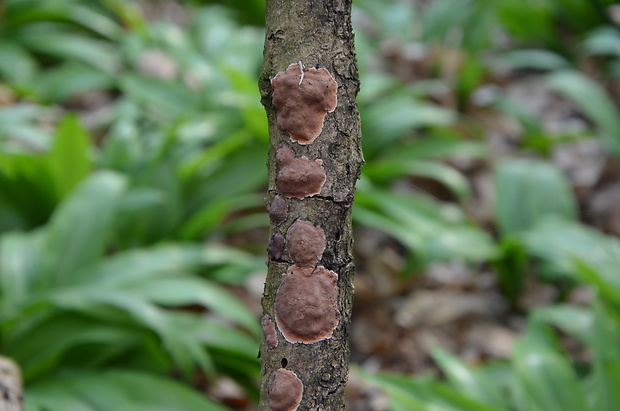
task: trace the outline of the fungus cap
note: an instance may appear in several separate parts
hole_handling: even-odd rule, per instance
[[[322,166],[322,160],[318,159],[313,162],[306,157],[296,158],[292,150],[284,144],[276,150],[276,163],[277,169],[276,180],[276,184],[282,194],[288,197],[292,197],[300,199],[319,194],[326,180],[325,171]]]
[[[301,402],[303,391],[303,383],[294,372],[280,368],[273,372],[268,383],[268,391],[270,411],[295,411]]]
[[[271,237],[269,243],[267,247],[267,251],[270,256],[278,260],[282,255],[285,243],[285,239],[283,235],[279,232],[275,232]]]
[[[286,234],[286,242],[289,255],[294,263],[303,266],[313,266],[318,263],[322,256],[326,246],[326,238],[323,229],[305,220],[296,220],[289,228]]]
[[[277,347],[278,345],[277,331],[276,330],[275,325],[269,316],[265,314],[261,320],[261,324],[267,345],[272,349]]]
[[[275,315],[278,328],[286,340],[292,343],[304,343],[308,344],[331,338],[334,330],[338,324],[338,295],[337,274],[323,267],[302,267],[298,265],[292,265],[283,276],[282,281],[276,293],[275,306]]]
[[[321,132],[325,115],[334,111],[337,104],[337,83],[326,68],[311,68],[304,72],[302,62],[289,65],[286,71],[277,73],[271,81],[273,92],[272,99],[276,111],[278,128],[283,133],[288,133],[292,141],[296,141],[300,144],[308,144],[313,142]]]
[[[285,221],[287,217],[288,213],[288,207],[286,201],[282,196],[276,195],[273,200],[269,208],[269,215],[271,220],[274,224],[278,225]]]

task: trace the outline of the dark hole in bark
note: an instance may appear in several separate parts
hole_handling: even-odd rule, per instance
[[[284,357],[281,361],[281,366],[282,368],[286,368],[287,364],[288,364],[288,360],[285,358]]]

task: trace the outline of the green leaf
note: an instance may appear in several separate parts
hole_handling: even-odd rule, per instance
[[[148,410],[153,411],[194,411],[198,410],[221,411],[228,411],[228,409],[208,399],[183,385],[169,379],[134,371],[120,370],[111,370],[100,372],[84,372],[71,375],[60,376],[35,385],[28,389],[25,396],[25,411],[107,411],[111,410],[138,411]]]
[[[456,357],[451,355],[438,347],[434,347],[432,351],[433,358],[446,375],[451,384],[457,392],[483,404],[493,407],[502,408],[508,408],[508,405],[503,397],[500,386],[495,385],[488,377],[479,371],[468,367]]]
[[[56,57],[60,59],[75,59],[107,73],[112,73],[116,71],[120,65],[119,59],[119,55],[112,44],[76,33],[64,32],[63,26],[45,22],[33,24],[22,30],[16,38],[20,42],[29,48],[38,52]]]
[[[583,112],[587,116],[600,128],[604,141],[612,152],[616,154],[620,154],[620,117],[619,112],[610,97],[598,84],[580,72],[566,70],[553,73],[548,78],[548,84],[554,89],[571,99]]]
[[[513,70],[522,69],[553,70],[558,70],[570,67],[570,62],[558,54],[548,50],[540,49],[521,49],[501,53],[495,58],[498,64]]]
[[[496,194],[496,201],[494,207],[495,218],[503,235],[510,235],[525,231],[531,228],[542,218],[549,216],[571,220],[575,219],[577,207],[570,187],[564,176],[553,166],[542,161],[518,159],[502,162],[496,170],[494,178]]]
[[[592,346],[593,341],[595,318],[591,310],[567,304],[556,304],[556,305],[545,307],[535,310],[531,315],[534,321],[541,321],[558,328],[569,335],[573,336],[580,342],[586,346]]]
[[[43,232],[26,233],[17,232],[5,234],[0,239],[0,293],[0,319],[12,312],[29,298],[33,285],[43,266],[44,241]]]
[[[81,126],[76,116],[71,115],[64,118],[59,124],[54,137],[52,145],[47,157],[53,185],[58,199],[64,198],[89,172],[91,168],[91,162],[89,156],[90,141],[89,137],[85,131]]]
[[[604,235],[597,231],[580,224],[560,221],[553,219],[542,220],[533,230],[523,234],[522,239],[531,254],[543,259],[558,274],[567,275],[596,287],[604,298],[614,302],[620,305],[620,278],[617,274],[617,268],[620,264],[620,243],[616,238]]]
[[[20,364],[25,380],[30,381],[44,376],[63,363],[66,367],[79,356],[79,350],[88,344],[96,344],[99,348],[87,358],[83,358],[78,366],[83,367],[100,363],[131,345],[137,344],[144,333],[137,329],[125,326],[105,324],[99,323],[90,318],[68,313],[53,312],[48,315],[42,316],[34,321],[32,315],[28,327],[17,329],[7,335],[4,342],[5,352],[13,357]]]
[[[82,182],[60,206],[54,214],[46,230],[46,249],[48,276],[42,280],[47,284],[71,282],[79,269],[93,262],[102,255],[109,231],[112,227],[117,205],[125,189],[125,180],[119,175],[109,172],[97,172]]]
[[[24,85],[32,81],[37,69],[37,65],[36,61],[23,47],[16,43],[7,39],[3,39],[0,43],[0,74],[6,81]]]
[[[593,341],[591,348],[594,355],[594,368],[593,373],[594,385],[591,393],[595,399],[591,409],[603,411],[612,411],[617,410],[620,405],[620,393],[617,389],[617,384],[620,379],[620,327],[618,323],[611,318],[607,309],[601,304],[595,304],[595,323]]]
[[[486,233],[467,222],[460,209],[451,204],[443,204],[420,195],[408,195],[394,194],[385,190],[366,188],[361,184],[356,194],[356,206],[353,211],[354,222],[378,228],[393,236],[416,253],[423,262],[457,259],[473,260],[493,258],[498,251]]]
[[[256,335],[260,335],[260,328],[256,319],[243,305],[223,288],[210,281],[197,278],[177,276],[173,278],[159,278],[125,289],[139,298],[143,298],[156,304],[172,306],[185,306],[193,304],[201,304],[220,315],[233,320],[253,331]]]
[[[584,394],[575,373],[570,364],[561,354],[539,339],[529,337],[515,343],[513,362],[517,375],[519,385],[522,392],[528,399],[532,407],[527,410],[536,411],[587,411]]]
[[[437,162],[409,160],[395,161],[389,159],[384,161],[378,160],[364,169],[365,175],[374,180],[382,180],[408,176],[424,177],[438,181],[446,186],[462,201],[466,200],[470,194],[469,184],[465,177],[453,168]]]
[[[95,290],[87,288],[77,288],[57,293],[51,297],[53,305],[59,308],[76,311],[109,322],[129,321],[138,327],[152,331],[156,334],[176,365],[183,371],[185,375],[190,375],[196,363],[206,372],[213,373],[213,365],[211,359],[202,347],[199,341],[184,333],[180,333],[168,311],[153,304],[130,291],[118,290]]]
[[[71,61],[57,67],[47,69],[37,77],[37,82],[33,86],[36,92],[43,100],[51,102],[61,102],[91,92],[110,89],[114,87],[114,78],[96,69],[79,62]]]

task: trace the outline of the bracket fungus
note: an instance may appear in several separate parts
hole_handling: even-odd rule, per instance
[[[275,259],[279,259],[282,255],[285,243],[285,239],[283,235],[279,232],[275,232],[271,237],[267,247],[267,251],[269,255]]]
[[[323,267],[302,267],[298,265],[292,265],[286,272],[276,293],[275,306],[276,325],[286,340],[292,343],[301,343],[310,344],[326,339],[331,338],[334,330],[338,324],[338,311],[337,307],[338,295],[337,274]]]
[[[276,185],[285,196],[301,199],[318,194],[319,194],[326,180],[325,171],[322,166],[322,160],[318,159],[313,161],[304,156],[300,158],[296,158],[292,150],[288,147],[284,145],[278,148],[276,152],[276,162],[277,168],[276,181]]]
[[[337,104],[337,83],[326,68],[311,68],[304,72],[303,64],[300,62],[289,65],[286,71],[277,73],[271,81],[273,91],[272,100],[276,110],[278,128],[283,133],[288,133],[292,141],[296,141],[300,144],[308,144],[313,142],[321,132],[325,115],[334,111]]]
[[[326,238],[323,229],[305,220],[296,220],[289,228],[286,234],[286,241],[288,252],[293,262],[301,266],[314,266],[318,263],[322,256],[326,246]]]
[[[295,411],[301,402],[303,391],[303,383],[294,372],[280,368],[273,372],[269,379],[268,388],[269,403],[270,411]]]
[[[275,325],[268,315],[264,315],[261,320],[261,324],[267,345],[271,348],[276,348],[278,345],[277,331],[276,330]]]
[[[288,207],[285,200],[280,195],[276,195],[273,200],[270,206],[268,211],[270,219],[274,224],[278,225],[285,221],[287,217],[288,213]]]

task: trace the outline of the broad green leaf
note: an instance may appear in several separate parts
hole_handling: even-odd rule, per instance
[[[601,304],[595,304],[595,316],[594,333],[591,346],[594,357],[593,373],[594,385],[589,394],[594,398],[592,409],[603,411],[612,411],[617,410],[620,405],[620,392],[617,388],[618,381],[620,381],[620,327],[618,323],[614,321],[609,314],[607,309]]]
[[[413,99],[409,96],[401,93],[375,102],[367,108],[361,117],[363,134],[368,137],[363,140],[364,152],[371,157],[382,150],[389,148],[406,133],[412,133],[417,127],[444,126],[452,124],[455,119],[455,112]]]
[[[120,78],[120,84],[123,92],[136,101],[150,109],[154,114],[168,118],[174,117],[182,114],[192,109],[196,101],[196,96],[188,89],[180,83],[176,82],[168,82],[161,80],[152,78],[142,77],[130,74],[126,74]]]
[[[3,39],[0,43],[0,74],[6,81],[20,84],[24,84],[30,82],[35,74],[37,69],[37,62],[23,47],[18,44],[7,39]]]
[[[456,259],[474,260],[492,258],[498,251],[486,233],[467,222],[460,209],[450,204],[443,204],[419,195],[406,195],[394,194],[384,190],[365,188],[363,184],[356,194],[356,206],[353,211],[353,218],[356,223],[372,226],[382,230],[393,236],[405,245],[416,252],[416,256],[426,262],[431,261]]]
[[[17,40],[31,49],[41,53],[53,56],[60,59],[75,59],[107,73],[112,73],[116,71],[120,65],[118,54],[112,44],[83,35],[69,32],[64,30],[61,26],[50,23],[37,23],[29,26],[25,29],[20,31]]]
[[[615,238],[601,233],[578,223],[572,223],[550,219],[542,221],[532,230],[523,234],[522,239],[531,254],[544,260],[557,273],[570,276],[575,279],[579,279],[598,288],[602,296],[620,304],[620,278],[617,274],[617,268],[620,263],[620,242]]]
[[[587,116],[600,128],[605,142],[610,150],[616,154],[620,153],[620,120],[619,111],[611,99],[601,87],[594,81],[577,71],[573,71],[566,70],[556,72],[548,76],[548,84],[554,89],[571,99],[583,112]]]
[[[435,180],[445,185],[462,201],[467,199],[470,194],[469,184],[465,177],[453,168],[438,162],[407,160],[398,161],[386,160],[383,161],[379,160],[364,169],[364,173],[371,179],[380,181],[386,179],[391,179],[410,176],[423,177]]]
[[[527,397],[531,404],[530,411],[587,411],[584,393],[570,363],[564,358],[562,354],[538,339],[529,337],[517,342],[514,349],[513,362],[521,391]]]
[[[90,318],[67,313],[53,312],[16,333],[7,333],[4,343],[5,352],[19,362],[26,381],[43,377],[59,366],[75,364],[81,348],[88,344],[100,346],[94,353],[90,353],[89,358],[83,358],[77,365],[84,367],[95,365],[118,353],[132,345],[138,344],[144,332],[135,328],[114,324],[99,323]]]
[[[390,396],[391,403],[390,410],[399,410],[424,411],[428,410],[422,399],[417,396],[414,390],[416,382],[409,376],[384,374],[374,375],[357,370],[356,373],[366,381],[377,387]]]
[[[120,290],[93,290],[77,288],[53,295],[53,304],[57,307],[77,311],[86,315],[94,316],[106,322],[124,322],[128,319],[137,326],[151,331],[158,335],[163,345],[177,366],[187,375],[194,369],[196,363],[205,371],[212,372],[213,368],[211,360],[199,341],[184,333],[180,333],[166,310],[157,306],[133,293]]]
[[[485,375],[479,371],[465,365],[462,361],[436,346],[432,351],[432,356],[446,375],[451,384],[459,394],[466,396],[474,400],[491,407],[504,408],[508,407],[501,391],[501,387],[497,386]]]
[[[241,303],[223,288],[210,281],[197,278],[179,276],[172,278],[159,278],[125,289],[129,293],[157,304],[171,306],[185,306],[193,304],[201,304],[218,314],[237,322],[258,335],[260,334],[260,328],[256,319]]]
[[[46,230],[46,243],[45,252],[47,259],[47,272],[40,274],[47,276],[43,281],[48,284],[58,284],[71,282],[78,270],[93,262],[102,255],[109,231],[112,227],[117,205],[125,189],[125,180],[119,175],[109,172],[97,172],[86,179],[77,187],[55,212]]]
[[[94,68],[88,66],[82,63],[72,61],[57,67],[48,68],[37,77],[37,82],[33,85],[35,92],[39,95],[42,100],[50,102],[58,102],[65,101],[73,97],[78,98],[89,93],[113,88],[114,84],[114,78]]]
[[[596,319],[591,310],[567,304],[558,304],[541,308],[539,308],[529,315],[536,321],[542,321],[551,325],[574,337],[580,342],[586,346],[592,346],[594,336],[593,332]]]
[[[496,170],[494,178],[496,197],[494,208],[495,218],[503,235],[510,235],[525,231],[531,228],[541,219],[548,216],[563,218],[569,221],[575,219],[577,206],[570,187],[565,177],[553,166],[544,162],[533,160],[518,159],[502,162]]]
[[[515,50],[502,53],[495,57],[497,63],[508,68],[513,70],[520,69],[553,70],[563,69],[569,67],[571,63],[559,55],[551,51],[543,49],[522,49],[520,50]]]
[[[25,411],[103,411],[117,410],[130,411],[142,411],[146,410],[155,411],[194,411],[198,410],[221,411],[228,411],[226,408],[210,400],[187,387],[172,380],[134,371],[122,370],[111,370],[100,372],[85,372],[59,376],[34,385],[27,391]]]
[[[44,247],[42,231],[27,234],[18,232],[8,233],[0,237],[0,283],[0,318],[2,318],[15,310],[29,298],[33,285],[41,271],[43,264],[42,260]]]
[[[583,49],[589,54],[596,55],[603,55],[620,57],[620,32],[617,27],[606,26],[602,26],[589,34],[582,44]]]
[[[91,168],[91,162],[89,157],[90,141],[89,137],[81,126],[76,116],[67,116],[60,122],[56,131],[54,137],[48,156],[48,160],[49,168],[56,194],[58,199],[64,198],[89,172]]]

